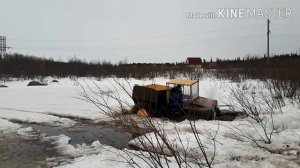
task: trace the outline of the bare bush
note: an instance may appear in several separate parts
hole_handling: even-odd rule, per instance
[[[285,105],[284,99],[282,98],[286,98],[289,99],[289,102],[294,104],[295,102],[297,105],[297,99],[299,103],[300,101],[300,85],[298,81],[286,80],[267,80],[265,81],[267,89],[269,90],[273,93],[275,98],[277,98],[278,102],[277,101],[278,105],[283,106]]]
[[[261,83],[259,82],[254,86],[246,83],[242,84],[237,84],[237,88],[232,86],[230,88],[232,94],[232,98],[229,100],[232,110],[237,110],[243,112],[251,119],[247,119],[248,123],[243,125],[253,129],[254,129],[258,136],[255,136],[245,132],[235,126],[231,130],[233,131],[233,135],[241,137],[243,139],[249,140],[253,142],[258,145],[258,142],[262,142],[268,144],[272,143],[272,136],[274,133],[278,133],[285,129],[283,124],[279,127],[275,125],[273,117],[276,111],[280,111],[284,103],[283,99],[281,95],[282,90],[274,90],[272,83],[266,82]]]
[[[184,70],[183,75],[186,79],[195,80],[201,78],[203,75],[203,69],[195,68],[196,69],[192,69],[189,71],[185,71]]]

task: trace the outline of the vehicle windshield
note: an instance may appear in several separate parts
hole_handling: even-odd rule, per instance
[[[199,96],[199,88],[198,86],[199,82],[197,81],[189,85],[185,85],[181,84],[183,83],[182,81],[180,84],[176,84],[176,82],[170,83],[171,82],[167,82],[167,87],[172,88],[180,86],[181,90],[183,94],[183,101],[186,102],[191,101],[195,99]]]

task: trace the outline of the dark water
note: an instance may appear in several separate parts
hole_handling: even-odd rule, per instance
[[[15,135],[13,136],[0,136],[0,167],[3,168],[17,168],[22,167],[26,168],[33,167],[31,168],[40,167],[47,167],[46,158],[54,157],[55,156],[59,156],[59,155],[56,151],[51,148],[51,146],[50,142],[42,142],[36,139],[32,140],[28,140],[24,139],[21,137]]]
[[[222,110],[221,112],[221,116],[216,118],[216,120],[227,121],[234,121],[238,116],[243,117],[241,116],[245,116],[245,114],[241,112],[236,112],[228,110]]]
[[[48,137],[49,136],[56,136],[62,134],[63,134],[71,138],[70,144],[74,145],[83,143],[90,144],[95,141],[98,140],[103,144],[107,145],[112,146],[119,149],[127,148],[128,146],[128,142],[132,139],[132,135],[128,133],[125,133],[117,131],[116,130],[106,126],[100,125],[92,125],[82,124],[68,128],[52,127],[52,126],[33,124],[26,124],[26,127],[31,127],[35,130],[39,130],[43,133],[46,133]]]
[[[19,135],[0,135],[0,168],[15,168],[20,167],[24,168],[47,167],[51,167],[57,165],[61,162],[65,161],[72,158],[69,156],[64,156],[57,151],[51,141],[45,141],[41,139],[41,133],[45,133],[48,136],[55,136],[63,134],[71,138],[70,144],[74,145],[83,143],[90,144],[94,141],[99,140],[103,144],[113,146],[120,149],[128,147],[128,143],[132,138],[131,134],[119,132],[109,127],[98,125],[80,123],[73,127],[67,128],[55,127],[44,125],[35,124],[21,123],[25,127],[33,127],[35,136],[30,138],[26,138]],[[53,160],[49,161],[49,158],[54,158]]]

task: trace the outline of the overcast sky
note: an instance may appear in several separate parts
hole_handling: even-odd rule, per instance
[[[218,17],[213,18],[201,18],[200,14],[214,13],[218,16],[220,11],[226,15],[225,9],[240,9],[245,11],[249,9],[282,9],[288,9],[292,18],[278,18],[278,11],[272,10],[271,23],[270,49],[272,54],[279,53],[287,53],[299,51],[300,45],[300,0],[294,0],[193,0],[63,0],[0,0],[0,36],[7,36],[7,45],[13,48],[7,52],[14,53],[15,52],[66,61],[73,56],[89,61],[96,60],[104,60],[115,62],[125,59],[129,62],[178,62],[183,61],[188,57],[200,57],[207,60],[218,58],[227,58],[244,57],[248,55],[262,55],[266,53],[266,46],[267,22],[265,12],[263,17],[222,18]],[[188,18],[188,14],[194,14],[192,18]]]

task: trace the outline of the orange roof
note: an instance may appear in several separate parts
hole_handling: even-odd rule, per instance
[[[158,91],[164,90],[167,90],[169,88],[163,85],[151,84],[149,85],[144,86]]]
[[[187,80],[179,79],[176,79],[172,80],[168,82],[167,83],[167,84],[171,84],[184,85],[190,86],[196,83],[197,82],[199,81],[197,80]]]

